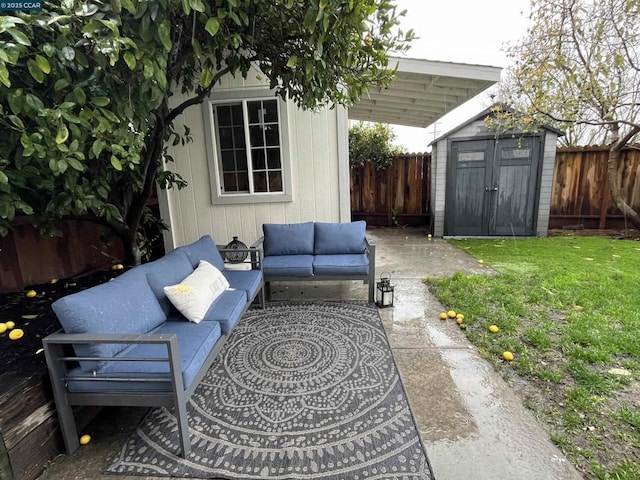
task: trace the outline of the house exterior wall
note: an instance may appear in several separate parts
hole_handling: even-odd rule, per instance
[[[291,162],[292,200],[284,202],[213,205],[206,145],[206,127],[203,115],[204,104],[190,107],[174,122],[178,131],[182,130],[181,123],[190,127],[193,141],[185,146],[180,145],[167,149],[176,162],[167,164],[166,168],[180,174],[189,184],[182,190],[159,191],[161,216],[171,229],[165,233],[165,246],[167,250],[193,241],[206,234],[211,235],[217,244],[226,244],[235,236],[249,245],[262,236],[262,223],[292,223],[308,221],[349,221],[350,215],[347,113],[345,108],[325,108],[315,112],[301,111],[291,101],[287,105],[289,140],[283,147],[289,149]],[[229,76],[223,78],[214,91],[238,91],[237,99],[242,99],[242,90],[262,88],[268,93],[268,85],[259,80],[257,73],[248,75],[246,80]],[[183,97],[176,93],[174,103],[179,103]]]
[[[555,132],[547,131],[544,137],[543,144],[543,155],[540,182],[539,203],[537,215],[536,235],[540,237],[547,236],[548,232],[553,183],[553,179],[556,156],[556,149],[558,136]]]

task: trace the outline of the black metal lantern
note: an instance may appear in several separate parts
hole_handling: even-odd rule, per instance
[[[230,263],[241,263],[245,261],[248,256],[248,251],[226,251],[225,254],[225,259]],[[235,250],[246,249],[248,248],[246,244],[239,240],[237,236],[233,236],[233,240],[226,245],[225,249]]]
[[[392,307],[394,302],[394,286],[391,284],[390,275],[387,273],[386,277],[384,273],[381,276],[380,281],[376,283],[376,305],[380,308]]]

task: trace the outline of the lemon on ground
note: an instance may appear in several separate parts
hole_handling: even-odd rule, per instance
[[[80,437],[79,442],[81,445],[85,445],[88,444],[91,440],[91,436],[87,434],[85,434]]]
[[[488,328],[491,333],[495,333],[499,332],[499,327],[496,325],[490,325]]]
[[[427,236],[428,239],[431,239],[432,237],[431,233],[430,235],[429,233]]]
[[[441,314],[440,312],[440,319],[444,320],[448,318],[448,316],[446,312],[442,312]]]
[[[457,316],[459,317],[456,318],[456,322],[459,326],[460,325],[464,323],[464,319],[465,318]]]
[[[7,323],[0,323],[0,334],[4,333],[6,332],[8,328],[6,324]]]
[[[23,337],[24,333],[25,332],[21,329],[13,329],[9,334],[9,338],[12,340],[17,340]]]
[[[466,330],[467,326],[466,324],[462,323],[458,326],[460,326],[460,329],[465,330]]]
[[[26,296],[29,298],[32,298],[36,296],[37,294],[38,293],[34,290],[30,290],[26,292]]]
[[[114,270],[121,270],[125,267],[121,264],[120,263],[112,265],[111,269]]]
[[[460,318],[460,319],[464,320],[465,318],[464,314],[460,313],[459,312],[456,316],[456,319]]]
[[[514,358],[514,357],[513,353],[509,351],[505,351],[503,354],[503,359],[508,361],[512,361]]]
[[[484,264],[484,260],[483,259],[479,259],[478,262],[481,266],[482,265]]]
[[[448,317],[451,318],[455,318],[456,316],[456,312],[453,310],[451,310],[447,312]]]
[[[7,321],[5,324],[7,328],[8,329],[10,330],[14,328],[15,326],[15,322],[11,321]]]
[[[58,280],[57,278],[53,278],[50,280],[50,284],[55,284],[59,281]]]

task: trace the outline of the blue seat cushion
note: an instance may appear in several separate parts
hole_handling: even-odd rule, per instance
[[[255,296],[262,286],[262,272],[259,270],[223,270],[223,274],[229,283],[231,288],[238,290],[242,290],[246,292],[247,296],[246,300],[251,301]]]
[[[136,268],[126,272],[112,281],[88,289],[62,298],[53,303],[52,307],[66,333],[139,334],[148,332],[165,322],[166,316],[147,281],[145,271]],[[122,351],[126,347],[121,344],[104,344],[82,345],[78,344],[73,346],[77,356],[111,357]],[[86,372],[100,367],[103,362],[83,361],[79,363]]]
[[[239,290],[227,289],[214,301],[203,318],[203,321],[213,321],[220,324],[221,330],[223,334],[229,333],[238,322],[247,304],[247,298],[245,290]]]
[[[176,248],[176,250],[184,252],[190,260],[193,269],[195,269],[199,264],[201,260],[204,260],[221,270],[225,268],[223,260],[211,236],[205,235],[198,240],[190,244]]]
[[[313,255],[314,243],[314,229],[313,222],[307,222],[295,224],[263,224],[264,241],[263,246],[265,256],[288,255]]]
[[[134,391],[167,392],[173,391],[171,382],[166,380],[170,379],[168,362],[112,361],[107,363],[94,373],[96,378],[107,377],[124,376],[135,380],[129,381],[109,382],[85,380],[68,380],[68,387],[70,392],[119,392]],[[159,334],[176,334],[178,339],[178,347],[180,358],[180,366],[185,389],[189,387],[217,342],[221,336],[221,329],[219,324],[215,322],[203,322],[199,324],[183,321],[167,321],[155,329],[150,333]],[[136,344],[128,346],[118,354],[117,358],[137,357],[154,358],[168,358],[168,350],[165,345],[157,344]],[[70,377],[78,376],[87,373],[78,368],[69,372]],[[139,378],[159,379],[156,381],[134,381]]]
[[[315,255],[313,262],[314,275],[331,275],[338,276],[343,275],[347,276],[360,275],[367,275],[369,271],[369,264],[366,254],[342,254],[338,255]]]
[[[164,291],[164,287],[180,283],[183,280],[193,272],[193,268],[190,261],[184,251],[174,250],[159,259],[149,263],[137,267],[146,273],[146,278],[152,290],[166,315],[170,315],[174,308]]]
[[[314,254],[319,255],[344,254],[361,254],[365,252],[366,221],[357,221],[349,223],[328,223],[316,222],[314,226],[315,231],[314,236]]]
[[[266,280],[270,277],[281,276],[308,277],[313,275],[313,255],[282,255],[278,256],[265,256],[263,260],[263,273]]]

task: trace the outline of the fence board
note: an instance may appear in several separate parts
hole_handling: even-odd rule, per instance
[[[610,198],[607,170],[608,151],[606,147],[579,147],[577,148],[561,148],[557,150],[550,214],[550,228],[557,228],[580,225],[584,228],[625,228],[625,220]],[[617,170],[617,181],[628,204],[636,210],[640,210],[640,151],[636,148],[629,148],[622,151],[623,156]]]
[[[430,189],[430,154],[410,154],[398,156],[390,166],[383,170],[378,170],[372,165],[367,165],[351,170],[351,197],[352,219],[357,220],[366,220],[369,226],[392,226],[396,224],[419,225],[427,225],[429,221]]]

